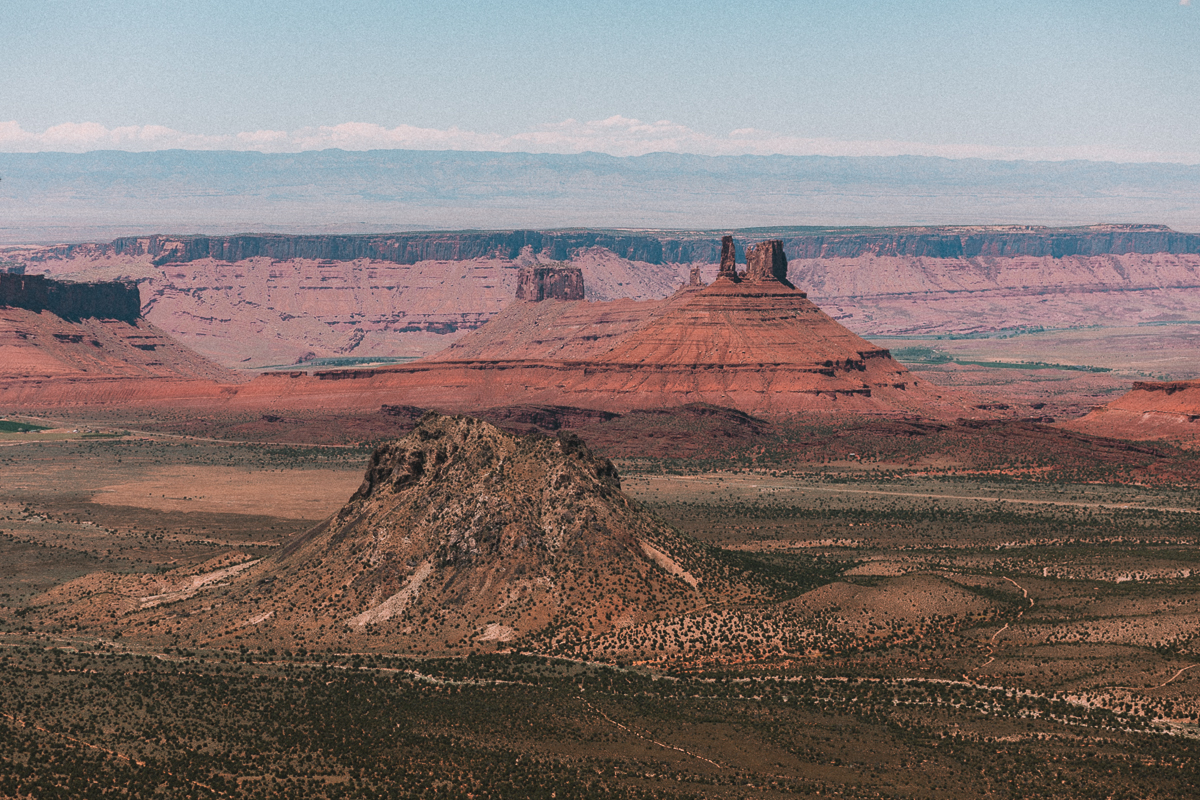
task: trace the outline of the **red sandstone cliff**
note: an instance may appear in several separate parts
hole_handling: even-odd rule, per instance
[[[229,367],[295,363],[311,356],[418,357],[435,353],[498,313],[515,293],[519,269],[567,259],[582,271],[589,300],[662,299],[687,280],[694,266],[705,281],[714,279],[721,254],[720,240],[708,233],[517,232],[335,236],[148,237],[120,239],[108,244],[19,249],[3,257],[20,260],[28,271],[87,278],[127,278],[140,281],[146,318],[189,346]],[[805,290],[825,311],[862,336],[964,333],[1039,326],[1133,325],[1200,318],[1200,255],[1196,237],[1151,226],[1097,226],[1089,229],[965,228],[792,232],[781,238],[789,262],[787,280]]]
[[[743,281],[727,275],[708,287],[683,289],[665,301],[597,303],[565,300],[515,301],[509,310],[441,356],[401,367],[308,374],[302,371],[264,375],[241,387],[216,386],[170,397],[170,403],[236,410],[266,409],[365,410],[396,403],[455,411],[524,404],[551,404],[618,412],[641,408],[667,408],[703,402],[765,416],[784,417],[803,411],[839,412],[952,418],[972,414],[967,400],[917,381],[885,351],[853,334],[818,309],[802,292],[779,279],[781,252],[777,242],[763,248],[764,257]],[[161,401],[139,390],[113,385],[91,395],[42,393],[0,394],[0,404],[117,402],[151,406]]]
[[[548,299],[565,300],[583,300],[585,296],[584,282],[582,270],[578,268],[560,264],[560,265],[540,267],[531,266],[521,268],[518,274],[516,296],[518,300],[537,302]]]
[[[47,397],[47,403],[65,395],[87,398],[100,382],[111,386],[119,382],[203,381],[239,382],[244,379],[194,353],[139,316],[138,287],[124,283],[70,283],[33,276],[0,274],[0,395],[9,405],[20,405],[26,398]]]
[[[970,401],[917,380],[883,350],[855,335],[823,313],[803,293],[779,279],[787,264],[776,241],[762,248],[762,257],[742,280],[726,271],[714,284],[700,290],[686,289],[659,303],[516,302],[490,323],[432,359],[352,379],[361,387],[394,385],[396,401],[452,411],[521,404],[556,404],[618,412],[641,408],[668,408],[693,403],[708,403],[775,418],[805,411],[956,417],[969,414]]]

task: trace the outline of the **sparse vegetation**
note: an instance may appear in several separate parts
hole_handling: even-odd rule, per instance
[[[716,561],[685,564],[705,580],[752,581],[762,591],[680,614],[621,621],[612,601],[640,590],[633,576],[580,565],[563,572],[562,624],[535,638],[479,643],[456,658],[443,658],[448,636],[476,636],[469,607],[413,605],[396,621],[417,631],[400,649],[387,625],[344,626],[355,597],[325,571],[296,577],[292,587],[264,584],[253,598],[276,598],[275,614],[312,621],[303,636],[282,639],[241,612],[207,640],[187,624],[225,596],[216,591],[143,609],[68,598],[54,588],[91,573],[149,586],[269,556],[310,521],[218,511],[214,492],[180,489],[178,510],[97,503],[95,492],[165,467],[233,469],[247,480],[333,469],[360,477],[367,448],[208,442],[132,435],[121,440],[32,441],[0,452],[0,795],[48,797],[780,797],[839,794],[849,797],[1180,797],[1200,780],[1200,545],[1193,452],[1065,437],[1036,428],[826,426],[814,420],[709,442],[696,420],[655,418],[676,435],[691,425],[695,457],[664,459],[643,453],[621,470],[624,489],[660,521],[700,540]],[[530,595],[513,600],[514,615],[548,610]],[[587,513],[583,503],[562,502],[563,520]]]
[[[0,432],[24,433],[34,431],[47,430],[49,427],[26,422],[7,420],[0,420]]]

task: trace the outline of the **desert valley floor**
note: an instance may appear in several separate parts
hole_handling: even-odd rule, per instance
[[[313,629],[307,642],[278,644],[251,615],[220,641],[200,641],[180,625],[194,609],[137,600],[90,609],[55,598],[55,588],[96,573],[147,577],[138,599],[222,579],[222,571],[268,555],[341,507],[359,486],[370,449],[359,435],[405,432],[395,417],[360,421],[342,441],[313,445],[217,440],[150,420],[41,419],[46,431],[0,433],[2,684],[5,795],[100,796],[102,786],[134,796],[184,796],[785,797],[790,796],[1005,797],[1185,797],[1200,768],[1196,484],[1200,462],[1193,450],[1078,439],[1036,449],[1036,425],[910,429],[863,419],[834,429],[822,422],[769,426],[700,411],[638,422],[640,438],[623,429],[591,431],[617,460],[624,491],[657,518],[721,551],[735,568],[763,576],[767,597],[620,629],[557,649],[511,648],[479,634],[463,652],[406,652]],[[693,442],[690,458],[664,458],[638,442]],[[589,658],[604,640],[613,656]],[[169,613],[138,616],[141,604]],[[613,638],[631,640],[624,656]]]
[[[556,232],[535,254],[525,233],[346,239],[356,247],[425,247],[408,262],[329,259],[330,237],[181,237],[10,251],[49,274],[141,280],[97,285],[113,293],[100,313],[81,313],[70,285],[30,279],[37,302],[0,310],[0,797],[333,798],[1181,798],[1200,787],[1200,330],[1195,318],[1200,246],[1154,227],[1109,230],[960,233],[830,235],[789,266],[779,239],[736,250],[732,242]],[[413,289],[406,304],[385,309],[372,294],[384,280]],[[949,242],[985,248],[985,255],[937,255]],[[694,270],[661,255],[693,248]]]

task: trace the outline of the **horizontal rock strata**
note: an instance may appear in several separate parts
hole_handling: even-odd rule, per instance
[[[87,318],[118,320],[133,324],[141,315],[141,302],[138,287],[131,282],[117,281],[79,283],[56,280],[40,275],[0,273],[0,307],[18,308],[36,312],[47,311],[66,320],[76,321]]]
[[[597,231],[551,231],[517,230],[488,232],[333,235],[244,234],[227,236],[168,236],[122,237],[107,243],[57,245],[27,256],[30,261],[78,256],[149,255],[158,263],[183,263],[210,258],[233,262],[261,256],[278,260],[307,259],[346,261],[365,259],[407,264],[431,260],[465,260],[488,257],[515,259],[526,246],[555,260],[568,260],[574,250],[600,246],[623,258],[654,264],[702,262],[720,263],[722,237],[702,234],[682,235],[673,232],[640,234]],[[907,228],[842,233],[835,229],[780,237],[784,250],[791,259],[854,258],[866,255],[941,258],[1048,256],[1054,258],[1139,253],[1200,254],[1200,234],[1184,233],[1153,225],[1105,225],[1074,229],[1050,229],[1033,226],[925,229]]]
[[[1200,381],[1142,382],[1134,382],[1130,391],[1108,404],[1094,410],[1080,419],[1064,424],[1068,429],[1091,434],[1139,440],[1168,439],[1191,443],[1200,443]]]

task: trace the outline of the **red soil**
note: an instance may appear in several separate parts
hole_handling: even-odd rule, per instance
[[[1131,391],[1111,403],[1096,409],[1085,416],[1061,426],[1080,432],[1138,440],[1165,439],[1187,442],[1200,442],[1200,381],[1175,381],[1171,382],[1135,382]]]

